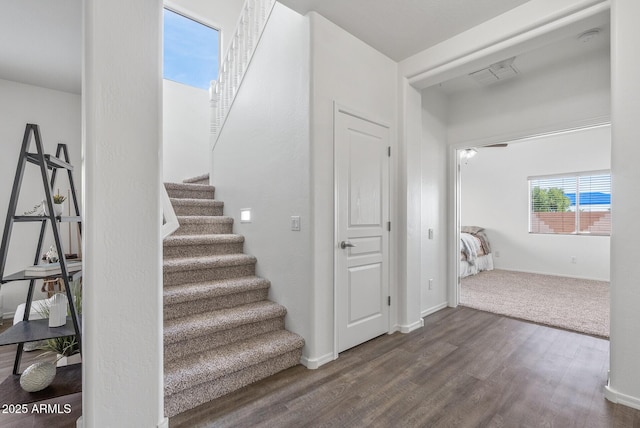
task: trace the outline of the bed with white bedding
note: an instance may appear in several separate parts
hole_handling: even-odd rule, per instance
[[[461,253],[460,258],[460,277],[465,277],[470,275],[474,275],[482,271],[493,270],[493,257],[488,239],[483,228],[475,226],[465,226],[461,227],[460,242]]]

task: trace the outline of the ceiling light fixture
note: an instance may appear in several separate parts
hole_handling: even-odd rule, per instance
[[[475,156],[478,153],[476,149],[472,148],[468,148],[463,150],[460,152],[460,158],[465,161],[465,165],[468,161],[468,160]]]

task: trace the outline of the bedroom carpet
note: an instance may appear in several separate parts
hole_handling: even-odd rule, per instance
[[[607,338],[609,337],[609,282],[500,270],[492,270],[461,279],[461,289],[460,304],[468,307],[574,331]]]

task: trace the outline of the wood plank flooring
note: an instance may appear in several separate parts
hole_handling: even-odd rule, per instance
[[[640,428],[640,411],[607,402],[602,394],[608,371],[609,344],[606,340],[525,322],[467,308],[449,308],[425,318],[425,327],[409,334],[385,335],[340,354],[340,358],[314,371],[298,366],[170,419],[170,428],[193,427],[545,427]],[[74,427],[82,409],[80,393],[49,402],[69,403],[73,406],[71,415],[0,415],[0,427]],[[0,352],[0,378],[10,373],[13,359],[12,347],[1,347]]]
[[[467,308],[449,308],[425,318],[425,327],[410,334],[385,335],[340,354],[340,358],[316,370],[308,370],[300,365],[170,419],[170,428],[193,427],[500,427],[616,427],[640,427],[640,411],[605,401],[603,389],[607,379],[609,344],[607,340],[521,321]]]
[[[42,427],[59,428],[75,427],[77,419],[82,415],[82,393],[77,393],[29,404],[26,413],[18,413],[15,408],[8,408],[0,407],[0,428],[38,428]],[[0,382],[5,380],[12,372],[17,345],[0,347]],[[55,359],[55,355],[38,357],[41,351],[24,352],[21,366],[23,370],[34,362],[43,361],[49,359]],[[10,326],[10,320],[5,320],[0,330],[3,331]]]

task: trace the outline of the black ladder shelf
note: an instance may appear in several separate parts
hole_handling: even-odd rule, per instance
[[[12,326],[0,335],[0,346],[18,344],[13,371],[14,375],[19,375],[24,343],[52,338],[75,335],[81,350],[81,326],[69,283],[82,275],[81,271],[70,273],[67,268],[67,262],[61,238],[59,225],[63,222],[76,222],[81,234],[81,218],[72,173],[73,167],[69,162],[69,156],[66,144],[58,144],[55,157],[44,153],[43,145],[38,125],[27,124],[25,130],[19,157],[0,248],[0,285],[12,281],[30,281],[25,306],[23,321]],[[13,225],[20,222],[40,222],[40,232],[33,264],[39,264],[47,225],[50,221],[59,259],[61,273],[54,275],[48,274],[38,277],[27,275],[22,271],[6,276],[4,274]],[[69,303],[70,313],[65,326],[49,328],[48,319],[38,320],[29,320],[36,280],[46,278],[61,278],[64,283],[66,295]],[[46,215],[22,216],[16,215],[16,211],[26,163],[36,164],[39,168],[45,195]],[[75,216],[56,216],[53,207],[53,192],[59,168],[67,171]],[[33,137],[37,152],[28,152]]]

